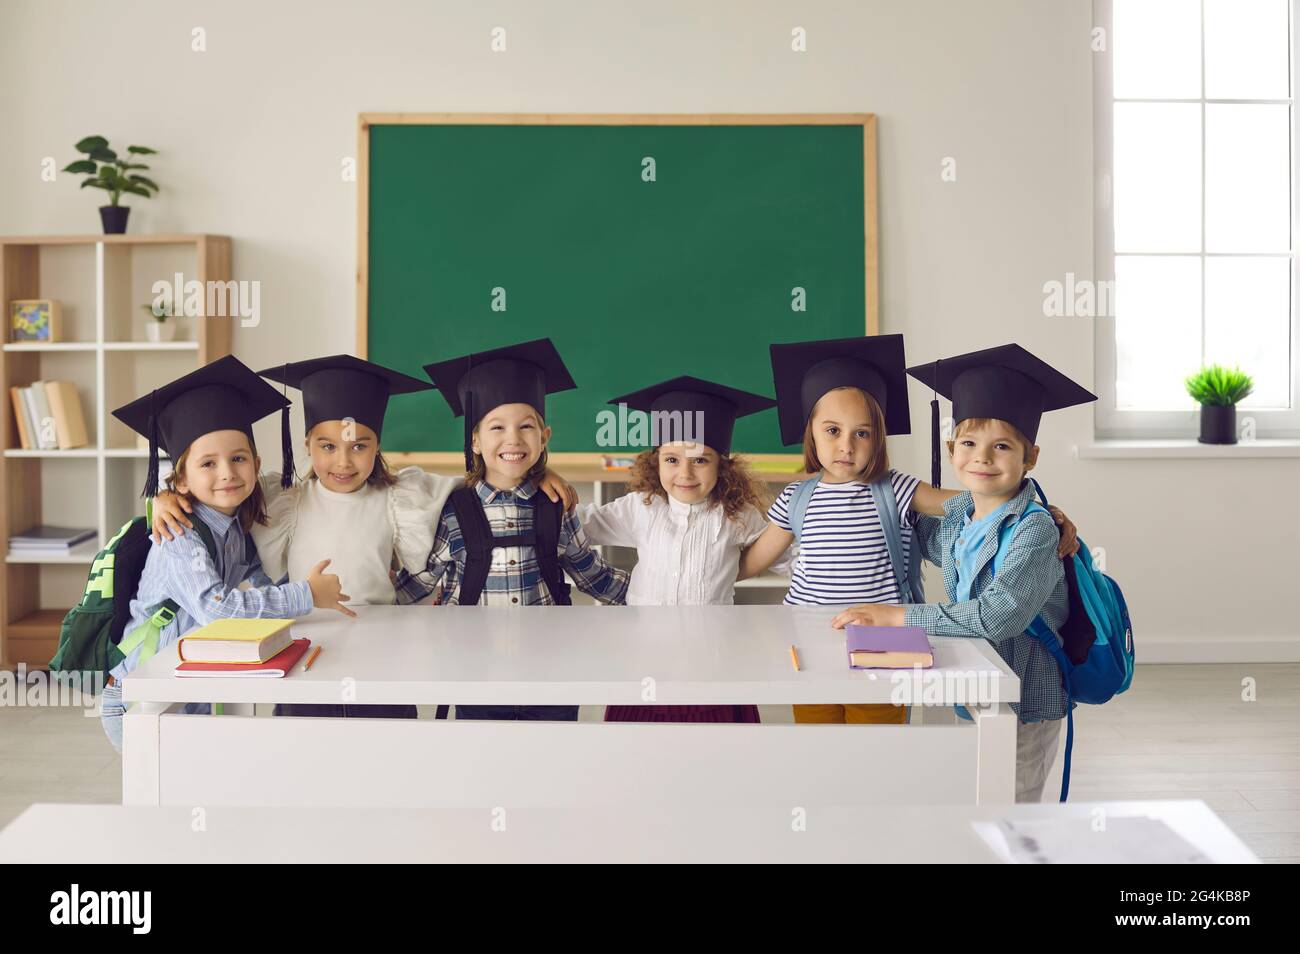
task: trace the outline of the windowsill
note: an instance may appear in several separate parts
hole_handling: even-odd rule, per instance
[[[1300,457],[1300,438],[1256,439],[1231,445],[1204,445],[1193,439],[1097,439],[1090,443],[1077,445],[1073,450],[1078,459],[1144,459],[1177,458],[1230,459],[1257,458],[1285,458]]]

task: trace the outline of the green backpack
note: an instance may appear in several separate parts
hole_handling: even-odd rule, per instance
[[[141,647],[139,661],[144,662],[157,653],[160,632],[175,618],[179,607],[173,600],[165,600],[148,621],[127,633],[131,620],[130,604],[138,589],[139,583],[152,542],[150,536],[151,514],[125,523],[94,557],[82,600],[65,615],[61,628],[58,647],[49,667],[52,673],[79,673],[82,679],[91,679],[98,673],[102,679],[137,647]],[[210,529],[201,519],[192,519],[194,530],[199,534],[211,559],[216,562],[217,548]],[[245,534],[246,557],[251,560],[252,540]]]

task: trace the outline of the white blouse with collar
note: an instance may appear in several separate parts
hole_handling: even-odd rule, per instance
[[[591,544],[634,547],[639,553],[627,593],[627,605],[713,605],[734,603],[734,589],[742,550],[752,544],[768,525],[763,513],[749,505],[734,519],[727,518],[722,507],[710,501],[687,505],[675,499],[633,492],[600,507],[590,504],[579,507],[580,524]],[[788,554],[774,570],[789,566]]]

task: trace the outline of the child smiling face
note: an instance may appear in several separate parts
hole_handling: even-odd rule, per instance
[[[954,440],[949,445],[953,467],[961,483],[974,494],[992,497],[1009,497],[1017,491],[1025,475],[1036,464],[1039,448],[1031,444],[1013,427],[1004,421],[990,420],[964,421],[958,426]]]
[[[719,457],[711,448],[697,443],[676,443],[661,446],[658,451],[659,478],[664,490],[681,503],[692,504],[708,499],[718,481]]]
[[[318,422],[307,436],[308,450],[311,456],[313,471],[325,489],[341,493],[351,493],[363,486],[371,475],[379,449],[379,441],[373,430],[357,422],[338,420]]]
[[[499,489],[512,488],[519,484],[539,460],[551,434],[551,429],[545,426],[536,410],[526,403],[499,405],[483,417],[473,434],[472,447],[474,453],[482,456],[486,481]]]
[[[208,433],[196,439],[185,452],[174,486],[179,493],[191,495],[198,500],[227,515],[233,515],[256,487],[260,461],[254,454],[248,436],[239,430],[222,430]]]

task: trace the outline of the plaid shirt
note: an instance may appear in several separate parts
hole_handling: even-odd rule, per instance
[[[399,603],[414,603],[426,598],[441,586],[440,603],[453,604],[459,603],[459,588],[467,553],[454,509],[449,503],[443,509],[425,570],[412,575],[403,570],[396,582]],[[543,580],[533,546],[495,547],[491,552],[491,564],[478,605],[503,606],[556,604]],[[589,546],[575,513],[566,513],[561,521],[557,551],[559,566],[582,591],[604,604],[624,604],[629,574],[606,564]],[[512,489],[498,490],[482,480],[474,486],[494,536],[525,534],[533,530],[533,497],[539,493],[530,479]]]
[[[1021,681],[1021,702],[1010,706],[1024,723],[1064,718],[1067,700],[1059,666],[1049,652],[1025,631],[1039,613],[1055,633],[1069,612],[1063,566],[1057,555],[1059,532],[1049,513],[1033,512],[1019,519],[1034,496],[1033,484],[1027,481],[1019,494],[1010,501],[1001,521],[990,529],[974,560],[970,601],[907,606],[905,625],[922,627],[931,635],[986,638]],[[957,593],[958,574],[953,550],[974,500],[968,491],[946,501],[944,518],[919,516],[915,532],[924,558],[942,567],[949,600]],[[1019,521],[1004,553],[996,577],[992,565],[1002,527],[1012,521]]]

